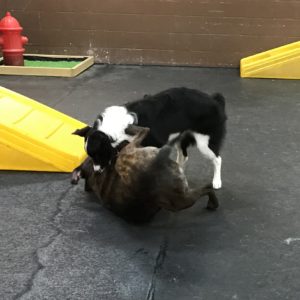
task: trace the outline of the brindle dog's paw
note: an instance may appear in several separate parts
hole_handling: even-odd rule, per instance
[[[206,210],[207,209],[211,211],[215,211],[219,206],[219,204],[214,202],[210,200],[209,200],[207,204]]]
[[[81,177],[80,175],[81,173],[77,171],[75,171],[72,173],[71,180],[71,184],[76,185],[77,185]]]
[[[77,185],[79,180],[71,178],[70,183],[73,185]]]
[[[207,207],[205,207],[209,210],[216,210],[219,206],[219,202],[217,197],[214,191],[215,190],[211,190],[208,194],[209,199],[207,203]]]

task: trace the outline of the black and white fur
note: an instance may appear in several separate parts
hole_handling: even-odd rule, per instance
[[[212,183],[214,188],[218,189],[222,187],[221,174],[221,170],[222,160],[220,155],[220,151],[226,131],[226,124],[225,101],[224,97],[220,94],[209,95],[198,90],[186,88],[173,88],[166,90],[154,95],[147,95],[142,99],[119,106],[110,106],[100,115],[94,125],[95,129],[106,134],[114,146],[125,140],[131,140],[131,137],[125,133],[125,129],[131,124],[150,128],[150,133],[144,141],[142,146],[151,146],[160,147],[167,143],[170,139],[176,138],[185,132],[185,138],[180,138],[177,145],[178,151],[177,162],[182,166],[187,160],[187,147],[192,144],[195,144],[201,153],[207,158],[212,161],[214,168],[214,174]],[[86,139],[86,149],[93,148],[96,152],[101,150],[95,144],[95,139]],[[101,168],[99,164],[94,160],[96,170]]]

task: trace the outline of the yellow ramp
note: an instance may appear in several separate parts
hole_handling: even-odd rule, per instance
[[[85,159],[86,155],[84,150],[83,139],[71,134],[75,129],[84,127],[85,124],[38,102],[0,86],[0,169],[5,170],[49,171],[52,172],[70,172],[76,167]]]
[[[300,42],[296,42],[251,56],[242,59],[240,63],[240,73],[241,77],[266,78],[289,79],[300,79]]]

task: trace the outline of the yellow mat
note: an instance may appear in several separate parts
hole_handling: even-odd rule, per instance
[[[86,156],[82,138],[71,134],[75,129],[84,127],[85,124],[38,102],[0,86],[0,169],[5,170],[19,170],[38,171],[61,172],[70,172],[82,162]]]
[[[240,73],[241,77],[265,78],[288,79],[300,79],[300,42],[296,42],[251,56],[242,59],[240,63]]]

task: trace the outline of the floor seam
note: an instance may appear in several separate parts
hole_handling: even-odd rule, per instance
[[[153,270],[151,281],[149,286],[146,298],[146,300],[155,300],[156,282],[157,275],[160,270],[162,269],[166,256],[168,248],[168,241],[166,237],[165,237],[160,245],[160,249],[159,250],[156,258],[155,263]]]
[[[45,267],[41,261],[39,252],[42,250],[46,249],[51,245],[52,245],[57,238],[63,233],[62,229],[60,227],[58,218],[62,215],[63,211],[62,206],[62,201],[72,188],[72,186],[67,189],[67,190],[63,192],[57,200],[57,203],[56,208],[51,217],[49,221],[55,230],[57,232],[51,236],[48,241],[43,244],[42,246],[38,247],[34,253],[33,252],[34,263],[36,263],[37,267],[35,271],[31,274],[30,278],[24,288],[12,298],[16,300],[20,299],[31,291],[33,287],[35,279],[40,272],[40,271],[44,269]]]

